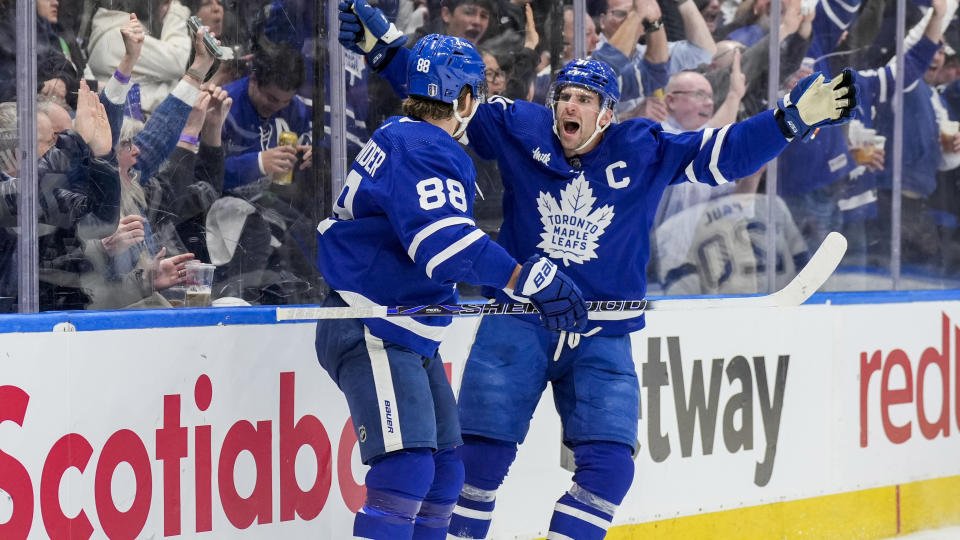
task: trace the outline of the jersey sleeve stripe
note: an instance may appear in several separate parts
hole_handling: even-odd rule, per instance
[[[415,256],[420,244],[430,236],[439,230],[446,227],[462,224],[466,224],[471,226],[475,226],[475,222],[470,218],[462,216],[455,216],[438,220],[428,225],[419,231],[414,237],[408,250],[408,255],[410,259],[415,261]]]
[[[317,231],[322,235],[337,221],[332,218],[326,218],[317,225]]]
[[[455,242],[433,257],[426,265],[426,272],[428,277],[432,278],[433,271],[436,267],[463,250],[476,241],[486,236],[486,233],[479,229],[476,229]]]
[[[701,151],[713,135],[715,130],[706,126],[703,130],[702,139],[700,147]],[[688,181],[693,182],[697,182],[696,174],[694,170],[694,158],[687,166],[685,171]]]
[[[718,131],[713,147],[710,160],[709,168],[717,185],[728,183],[728,181],[720,171],[718,165],[721,150],[726,134],[730,127],[730,125],[726,125]]]

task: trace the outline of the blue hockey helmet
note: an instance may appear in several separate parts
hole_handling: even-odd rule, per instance
[[[470,42],[459,38],[437,34],[430,34],[420,39],[413,48],[408,67],[409,94],[452,104],[459,96],[462,88],[467,85],[471,87],[473,97],[477,103],[485,103],[487,88],[485,77],[485,65],[480,54]]]
[[[606,110],[612,111],[620,97],[619,84],[616,75],[610,66],[602,61],[590,59],[574,59],[566,64],[558,73],[548,92],[547,105],[554,114],[554,132],[559,139],[561,128],[559,118],[556,109],[556,104],[561,91],[566,87],[575,86],[598,94],[600,98],[600,107],[593,133],[581,144],[573,150],[578,152],[588,146],[604,131],[610,126],[610,122],[601,124]]]
[[[620,98],[619,84],[616,75],[610,66],[602,61],[590,59],[574,59],[565,65],[558,73],[556,79],[551,85],[548,95],[548,106],[552,108],[557,98],[558,91],[564,87],[571,85],[582,87],[597,93],[601,99],[601,109],[612,109]]]

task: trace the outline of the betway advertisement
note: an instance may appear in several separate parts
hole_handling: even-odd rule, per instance
[[[0,538],[349,538],[353,513],[362,503],[364,473],[344,398],[314,360],[312,323],[0,334]],[[644,522],[960,474],[960,378],[960,301],[650,313],[648,328],[632,337],[641,397],[635,482],[614,523]],[[544,536],[554,501],[570,484],[570,474],[560,467],[560,430],[549,389],[536,412],[529,436],[499,495],[493,530],[495,539]],[[476,321],[460,320],[442,352],[457,387]]]

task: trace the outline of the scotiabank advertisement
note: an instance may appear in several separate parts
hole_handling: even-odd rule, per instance
[[[351,538],[352,513],[362,505],[364,473],[344,398],[315,361],[312,323],[285,323],[98,330],[0,333],[0,538]],[[632,337],[642,400],[635,480],[614,524],[640,523],[944,477],[960,475],[960,301],[766,309],[718,309],[648,314],[648,328]],[[499,493],[492,534],[495,539],[544,537],[554,502],[570,485],[571,474],[561,468],[560,428],[548,389],[538,408],[528,438]],[[456,389],[477,320],[460,319],[441,351]]]

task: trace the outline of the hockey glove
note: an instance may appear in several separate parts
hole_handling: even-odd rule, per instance
[[[579,288],[548,259],[534,255],[522,266],[513,296],[528,298],[540,312],[540,320],[545,327],[551,330],[561,330],[577,332],[584,330],[588,321],[586,305]]]
[[[368,4],[366,0],[340,0],[338,7],[340,24],[338,39],[343,46],[349,50],[366,56],[368,62],[374,70],[378,70],[392,58],[392,52],[406,42],[407,37],[388,20],[383,11]]]
[[[854,118],[859,88],[856,81],[856,72],[846,67],[838,76],[826,83],[822,73],[817,72],[799,81],[789,93],[779,100],[775,115],[781,130],[788,139],[798,136],[805,138],[813,128],[826,124],[835,125],[843,124]]]

